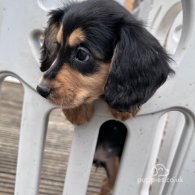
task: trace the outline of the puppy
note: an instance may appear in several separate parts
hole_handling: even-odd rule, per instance
[[[105,170],[107,175],[107,178],[105,179],[101,189],[99,195],[108,195],[111,193],[115,183],[117,175],[119,169],[120,161],[125,143],[126,138],[127,134],[127,130],[126,126],[122,123],[118,121],[114,120],[109,120],[102,124],[100,128],[95,154],[93,163],[97,168],[102,166]]]
[[[175,73],[169,66],[170,58],[155,38],[144,28],[142,23],[134,18],[127,10],[114,1],[110,0],[90,0],[82,2],[71,3],[65,7],[50,12],[49,15],[48,25],[44,32],[45,38],[42,46],[41,57],[41,69],[44,73],[36,90],[44,97],[54,104],[61,106],[67,119],[74,124],[79,125],[89,121],[93,114],[93,102],[99,98],[105,99],[114,117],[118,119],[125,120],[136,115],[141,105],[145,103],[167,79],[168,75]],[[106,122],[101,126],[93,162],[96,167],[104,167],[107,175],[99,195],[107,195],[111,193],[115,182],[127,133],[126,127],[118,121],[111,120]]]
[[[37,87],[37,91],[51,102],[62,107],[67,119],[73,123],[79,125],[89,120],[93,113],[93,105],[95,100],[102,97],[107,103],[114,117],[123,120],[133,117],[138,111],[141,105],[145,103],[166,80],[169,74],[174,72],[169,66],[169,57],[156,39],[143,27],[142,23],[134,18],[128,11],[115,1],[109,0],[89,0],[83,2],[71,3],[65,7],[50,12],[49,16],[48,25],[45,31],[45,38],[42,46],[41,59],[41,71],[44,71],[41,81]]]

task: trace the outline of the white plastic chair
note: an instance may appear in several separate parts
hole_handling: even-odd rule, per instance
[[[195,155],[194,151],[195,147],[194,130],[195,118],[195,67],[193,62],[194,58],[195,44],[195,0],[189,0],[187,1],[183,0],[182,3],[184,19],[182,36],[174,58],[178,64],[175,68],[176,72],[175,77],[171,79],[143,106],[141,111],[137,117],[125,122],[129,132],[119,174],[113,195],[146,195],[150,194],[159,195],[182,195],[184,194],[193,195],[195,191],[194,163]],[[0,5],[0,22],[1,26],[0,35],[0,80],[7,76],[13,76],[19,79],[24,87],[24,103],[23,107],[18,156],[15,195],[37,195],[39,186],[41,164],[48,119],[48,115],[52,108],[50,104],[39,96],[34,90],[39,80],[40,74],[37,60],[39,53],[37,49],[41,32],[46,23],[46,12],[40,8],[40,1],[28,1],[21,0],[13,1],[1,0]],[[64,189],[63,195],[85,195],[89,178],[99,127],[103,122],[112,118],[103,102],[97,102],[96,111],[94,116],[90,122],[75,129]],[[137,183],[139,178],[152,178],[157,159],[159,155],[164,156],[163,164],[171,171],[167,177],[182,176],[185,183],[155,183],[151,184],[146,182]],[[173,129],[171,140],[166,140],[167,147],[162,144],[165,128],[165,124],[166,117],[164,114],[171,111],[176,111],[181,112],[184,119],[183,128],[179,128],[180,124],[177,120],[171,121],[174,128],[178,128],[178,131]],[[139,13],[140,18],[144,14],[145,19],[154,19],[156,15],[152,15],[153,12]],[[155,6],[159,7],[159,1],[154,0],[149,9],[156,10]],[[161,20],[152,23],[152,28],[156,27]],[[153,32],[159,39],[163,36],[158,37],[159,29]],[[160,9],[158,12],[162,13]]]

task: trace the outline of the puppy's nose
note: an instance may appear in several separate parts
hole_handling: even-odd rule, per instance
[[[36,89],[37,91],[42,97],[47,98],[51,92],[51,88],[47,87],[49,86],[41,85],[42,84],[38,85]]]

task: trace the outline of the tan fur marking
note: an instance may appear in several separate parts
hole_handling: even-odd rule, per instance
[[[98,99],[100,95],[104,94],[104,88],[109,72],[109,64],[102,64],[101,66],[100,64],[100,69],[96,74],[88,76],[84,76],[80,73],[72,69],[67,65],[64,65],[54,80],[50,82],[50,85],[53,91],[49,98],[49,100],[55,104],[60,105],[61,105],[66,109],[71,109],[79,106],[83,104],[91,104],[94,100]]]
[[[124,121],[130,118],[136,117],[135,116],[139,110],[139,108],[138,107],[134,108],[133,112],[120,112],[110,107],[109,108],[113,116],[117,119]]]
[[[105,179],[103,185],[102,185],[100,193],[97,195],[108,195],[112,194],[112,191],[114,187],[118,172],[120,163],[119,162],[119,161],[118,157],[112,157],[114,158],[110,158],[108,162],[107,160],[107,166],[110,176],[110,177]]]
[[[48,54],[49,54],[46,61],[50,62],[52,63],[55,59],[57,55],[57,50],[55,45],[57,33],[59,32],[59,25],[55,23],[50,25],[49,26],[45,31],[45,39],[44,41],[48,47],[47,50],[49,51]],[[43,63],[40,68],[46,70],[50,67],[51,64],[49,63]]]
[[[125,3],[125,7],[130,11],[132,11],[134,7],[135,1],[136,0],[126,0]]]
[[[94,109],[93,104],[82,104],[81,106],[71,109],[63,109],[63,111],[66,117],[72,124],[79,125],[84,124],[84,123],[89,121],[91,118],[94,112]]]
[[[68,39],[68,42],[69,46],[75,46],[84,41],[85,41],[85,37],[86,39],[84,31],[80,28],[78,28],[72,32]]]
[[[57,37],[56,38],[58,43],[62,45],[63,41],[63,27],[62,24],[57,34]]]

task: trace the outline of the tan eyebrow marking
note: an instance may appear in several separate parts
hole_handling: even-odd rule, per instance
[[[84,41],[85,41],[86,37],[84,31],[80,28],[78,28],[76,29],[72,32],[68,38],[68,45],[71,46],[75,46]]]
[[[61,25],[56,37],[58,43],[62,45],[63,39],[63,26]]]

